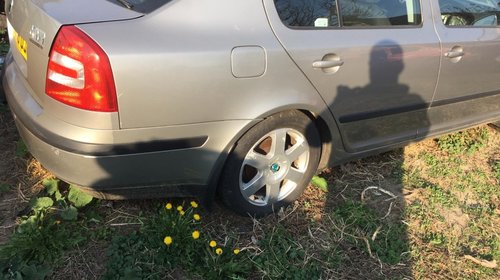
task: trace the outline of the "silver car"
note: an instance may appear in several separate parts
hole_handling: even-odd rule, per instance
[[[497,0],[153,0],[6,0],[6,10],[11,47],[3,71],[3,88],[20,133],[32,153],[46,168],[65,181],[76,184],[97,196],[113,199],[174,195],[201,194],[210,200],[217,192],[228,206],[241,214],[265,215],[297,199],[318,169],[394,148],[403,144],[483,123],[500,121],[500,8]]]

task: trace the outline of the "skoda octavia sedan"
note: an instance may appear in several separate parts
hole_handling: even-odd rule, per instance
[[[497,0],[409,0],[389,1],[367,0],[64,0],[7,0],[5,8],[11,47],[4,66],[2,81],[6,98],[20,133],[32,154],[49,170],[62,179],[98,196],[110,199],[199,194],[211,199],[217,192],[228,207],[242,214],[263,215],[270,213],[298,198],[318,168],[330,166],[422,139],[484,123],[500,121],[500,47],[499,6]]]

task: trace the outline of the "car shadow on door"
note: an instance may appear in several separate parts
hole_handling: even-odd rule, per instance
[[[325,194],[323,210],[313,210],[313,216],[322,226],[313,235],[323,231],[327,232],[335,243],[336,249],[341,257],[337,270],[341,273],[343,279],[413,279],[411,252],[407,229],[409,223],[405,196],[411,193],[412,185],[408,179],[410,170],[405,167],[405,159],[408,155],[404,148],[393,149],[404,142],[413,141],[426,135],[429,127],[427,113],[428,103],[407,85],[400,82],[400,75],[405,67],[404,61],[405,55],[403,48],[395,42],[384,40],[373,46],[371,50],[368,67],[358,71],[369,71],[370,83],[360,87],[338,86],[335,101],[329,106],[340,128],[344,148],[366,154],[371,154],[370,150],[375,147],[386,147],[388,152],[363,159],[346,163],[336,167],[325,169],[315,180],[327,179],[328,190]],[[308,187],[303,202],[307,201],[307,197],[314,198],[318,191],[313,187]],[[351,111],[347,108],[357,108]]]

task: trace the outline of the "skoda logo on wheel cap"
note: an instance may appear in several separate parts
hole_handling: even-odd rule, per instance
[[[275,173],[279,171],[280,169],[280,165],[277,163],[273,163],[270,168],[273,173]]]

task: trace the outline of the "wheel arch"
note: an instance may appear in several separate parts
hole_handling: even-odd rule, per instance
[[[206,193],[204,199],[204,204],[210,209],[218,191],[220,179],[229,154],[233,151],[241,137],[256,125],[265,119],[277,114],[289,111],[297,111],[305,115],[310,119],[320,135],[321,146],[320,147],[321,153],[318,170],[328,167],[332,161],[334,147],[337,145],[333,143],[338,139],[338,127],[333,117],[328,110],[322,110],[321,113],[317,113],[316,110],[306,106],[283,106],[285,107],[276,108],[261,115],[238,132],[231,140],[220,154],[212,171]],[[337,143],[342,143],[341,141],[337,141]]]

